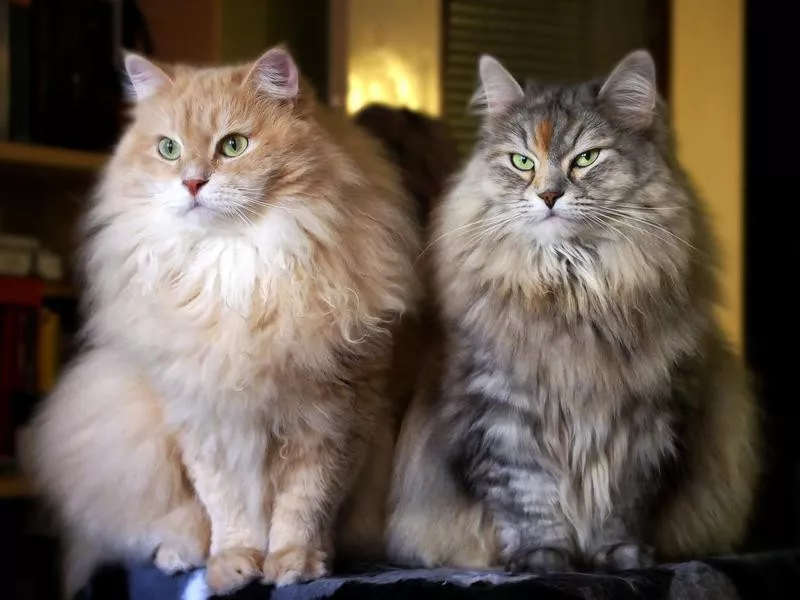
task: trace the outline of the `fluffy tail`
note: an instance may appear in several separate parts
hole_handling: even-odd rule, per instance
[[[674,560],[733,551],[744,540],[753,506],[761,467],[760,421],[756,402],[748,385],[746,374],[736,357],[722,346],[711,355],[705,372],[715,374],[706,381],[706,388],[700,396],[701,404],[695,407],[688,434],[687,447],[686,476],[665,508],[657,525],[655,539],[656,547],[664,558]]]
[[[97,568],[107,559],[100,545],[92,543],[88,539],[78,536],[66,536],[63,541],[64,547],[62,557],[61,573],[62,579],[62,600],[72,600],[82,588],[86,585]]]
[[[403,565],[432,567],[440,565],[458,566],[464,568],[487,568],[495,565],[497,554],[496,534],[493,525],[480,504],[467,498],[457,487],[445,463],[445,453],[438,446],[435,434],[435,422],[430,416],[430,406],[423,391],[413,402],[402,428],[395,459],[388,533],[388,552],[392,561]]]

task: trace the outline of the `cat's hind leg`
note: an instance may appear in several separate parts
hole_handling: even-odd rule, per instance
[[[21,450],[23,465],[32,478],[35,488],[56,511],[66,536],[65,580],[71,592],[82,586],[100,562],[124,559],[146,560],[154,557],[161,568],[170,572],[201,565],[207,555],[209,532],[208,520],[185,476],[180,456],[163,418],[159,396],[130,362],[108,348],[96,348],[87,352],[68,369],[25,433]]]

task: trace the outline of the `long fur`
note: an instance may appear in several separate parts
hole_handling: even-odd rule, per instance
[[[384,381],[392,350],[392,333],[401,315],[413,307],[416,291],[412,262],[418,251],[412,204],[377,145],[344,119],[319,107],[302,84],[300,97],[274,96],[248,74],[259,70],[248,65],[219,69],[169,68],[168,82],[134,107],[132,124],[122,138],[104,174],[86,221],[87,348],[62,377],[33,423],[26,462],[39,490],[55,506],[63,524],[68,548],[67,583],[70,593],[82,585],[98,560],[155,558],[162,570],[173,571],[207,563],[207,580],[215,592],[232,589],[259,575],[280,585],[326,573],[334,550],[347,557],[365,561],[381,557],[394,427]],[[239,158],[227,159],[218,154],[218,140],[230,133],[246,134],[250,146]],[[180,179],[198,174],[210,178],[200,195],[204,208],[192,212]],[[174,137],[182,147],[182,158],[170,163],[156,154],[160,136]]]
[[[617,69],[602,93],[600,82],[571,87],[532,86],[510,106],[485,118],[477,148],[437,212],[432,244],[434,275],[444,336],[403,425],[395,461],[389,539],[390,557],[401,564],[558,569],[584,566],[623,568],[649,564],[650,545],[663,560],[731,551],[744,537],[760,465],[757,410],[739,359],[729,350],[714,320],[715,280],[712,237],[699,201],[675,160],[666,122],[637,98],[636,107],[608,88],[628,85],[626,77],[653,76],[646,54],[636,53],[625,68]],[[595,147],[605,148],[595,164],[584,170],[572,168],[574,157]],[[562,220],[546,221],[550,214],[540,195],[550,188],[565,192],[553,207]],[[536,169],[516,171],[509,157],[514,151],[535,157]]]

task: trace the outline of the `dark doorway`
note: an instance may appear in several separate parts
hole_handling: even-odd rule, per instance
[[[746,357],[753,372],[759,395],[763,399],[766,455],[766,468],[760,505],[753,528],[752,543],[757,548],[781,547],[800,544],[800,446],[798,442],[797,387],[789,385],[794,371],[790,364],[798,355],[796,310],[789,306],[796,298],[795,285],[791,280],[798,275],[797,223],[788,214],[795,212],[794,200],[797,196],[794,173],[781,173],[781,157],[791,156],[796,147],[788,129],[797,127],[787,102],[788,96],[779,92],[781,82],[779,65],[785,65],[784,53],[778,49],[779,40],[792,38],[779,29],[782,13],[776,2],[748,0],[746,6],[745,177],[745,315]]]

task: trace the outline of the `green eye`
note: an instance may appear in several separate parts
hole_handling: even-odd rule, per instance
[[[222,139],[220,143],[220,153],[227,157],[236,157],[242,154],[248,145],[248,140],[245,136],[238,134],[230,134]]]
[[[167,160],[173,161],[178,159],[181,154],[181,149],[179,144],[174,140],[167,137],[160,138],[157,148],[160,155]]]
[[[580,154],[574,161],[574,166],[579,167],[587,167],[594,163],[597,159],[600,153],[600,149],[593,149]]]
[[[511,162],[515,168],[521,171],[531,171],[534,167],[534,163],[532,159],[522,154],[517,153],[513,153],[511,156]]]

